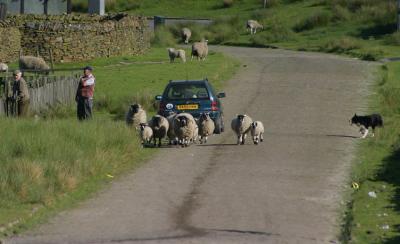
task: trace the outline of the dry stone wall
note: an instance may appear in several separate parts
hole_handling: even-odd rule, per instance
[[[19,29],[14,27],[0,27],[0,62],[6,62],[13,61],[19,56],[17,56],[21,47],[21,35]]]
[[[144,17],[131,16],[123,14],[106,16],[74,15],[51,16],[35,15],[11,16],[0,24],[0,32],[1,30],[1,25],[19,29],[20,33],[20,46],[24,55],[36,55],[38,54],[48,61],[53,57],[54,62],[66,62],[86,60],[99,57],[125,55],[136,55],[141,54],[147,50],[150,46],[150,39],[147,26],[147,21]],[[8,60],[14,60],[11,56]]]

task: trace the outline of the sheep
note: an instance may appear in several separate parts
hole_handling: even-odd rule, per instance
[[[208,54],[208,40],[202,40],[201,42],[197,42],[193,43],[192,48],[191,57],[191,61],[196,56],[198,60],[205,60]]]
[[[189,145],[190,141],[194,141],[196,135],[196,131],[197,125],[192,115],[188,113],[183,113],[176,115],[174,121],[174,130],[175,134],[177,137],[180,144],[184,147]]]
[[[7,72],[8,70],[8,65],[5,63],[0,63],[0,72]]]
[[[40,57],[28,56],[21,56],[19,59],[19,68],[22,70],[26,69],[29,70],[50,71],[50,67],[47,64],[44,59]]]
[[[175,58],[181,58],[182,62],[185,63],[186,61],[186,54],[184,50],[182,49],[177,49],[177,50],[173,48],[167,48],[171,64],[173,61],[174,63]]]
[[[237,144],[240,145],[238,144],[244,145],[247,134],[250,130],[252,122],[253,122],[251,118],[247,115],[243,114],[245,115],[237,115],[237,117],[232,120],[231,125],[232,130],[236,133],[237,137]]]
[[[168,139],[169,137],[169,145],[176,144],[177,142],[178,141],[174,131],[174,120],[177,114],[174,112],[170,112],[170,113],[167,117],[167,119],[169,123],[169,128],[167,134]]]
[[[153,136],[153,130],[145,123],[140,123],[140,135],[142,142],[143,147],[146,144],[150,144]]]
[[[262,122],[260,121],[256,121],[251,124],[251,129],[250,129],[254,144],[256,145],[260,142],[263,142],[264,127]]]
[[[162,146],[161,145],[161,139],[162,139],[167,136],[168,128],[169,130],[169,125],[168,120],[164,117],[160,115],[156,115],[152,117],[149,124],[153,131],[153,134],[154,146],[156,146],[156,141],[158,138],[158,147]]]
[[[191,39],[191,30],[185,27],[186,28],[182,28],[181,36],[182,38],[182,42],[183,40],[185,44],[188,44],[189,42],[190,37]]]
[[[143,123],[147,123],[147,118],[146,111],[142,109],[141,105],[139,104],[131,104],[125,118],[126,119],[126,123],[128,126],[132,126],[136,129],[138,129],[140,124]]]
[[[248,20],[246,26],[248,32],[250,29],[250,33],[252,34],[256,34],[258,28],[263,29],[263,25],[261,25],[258,21],[254,20]]]
[[[208,136],[212,135],[215,129],[215,125],[214,121],[210,118],[210,114],[208,113],[202,113],[200,116],[199,122],[198,124],[199,128],[200,144],[207,143],[208,137]]]

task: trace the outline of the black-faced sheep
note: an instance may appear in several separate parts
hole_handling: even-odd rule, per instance
[[[248,20],[246,24],[247,31],[251,30],[250,31],[251,34],[256,34],[258,28],[259,29],[263,29],[263,25],[261,25],[258,21],[254,20]]]
[[[208,137],[212,135],[215,129],[215,124],[213,120],[210,117],[209,113],[202,113],[200,116],[198,124],[199,128],[199,131],[200,143],[207,143]]]
[[[156,115],[152,117],[149,124],[153,131],[153,134],[154,146],[156,146],[156,141],[158,138],[158,145],[160,148],[161,144],[161,140],[165,137],[167,136],[167,132],[169,128],[169,124],[167,119],[164,117],[160,115]]]
[[[145,123],[140,123],[140,136],[142,141],[142,145],[150,144],[153,137],[153,132],[151,128]]]
[[[198,127],[192,115],[188,113],[182,113],[177,115],[176,114],[174,121],[174,131],[176,136],[177,136],[179,143],[183,146],[188,146],[190,142],[195,140],[196,133],[196,129],[198,129]]]
[[[174,63],[175,58],[181,58],[182,62],[186,63],[186,54],[184,50],[182,49],[177,49],[177,50],[173,48],[167,48],[171,64],[173,61]]]
[[[7,72],[8,70],[8,65],[5,63],[0,63],[0,72]]]
[[[186,44],[190,43],[189,42],[190,37],[191,39],[191,30],[185,27],[184,29],[183,27],[181,33],[182,41]]]
[[[126,123],[128,126],[132,126],[137,129],[139,128],[139,125],[143,123],[143,124],[147,123],[147,116],[145,110],[143,110],[140,104],[132,104],[129,108],[128,112],[126,114],[126,118],[125,116],[126,122]]]
[[[236,133],[237,137],[237,144],[245,144],[245,140],[248,132],[250,131],[251,125],[253,121],[252,120],[249,116],[245,115],[237,115],[237,117],[232,120],[231,125],[232,130]]]
[[[256,146],[259,142],[263,142],[264,127],[262,122],[260,121],[256,121],[251,124],[251,130],[250,128],[252,138],[255,145],[256,143]]]
[[[193,43],[192,48],[191,56],[191,60],[193,60],[194,57],[197,57],[198,60],[205,60],[208,54],[208,40],[202,40],[201,42],[197,42]]]
[[[19,68],[22,70],[28,70],[47,71],[47,73],[50,69],[50,68],[47,64],[44,59],[40,57],[28,56],[21,56],[19,59]]]

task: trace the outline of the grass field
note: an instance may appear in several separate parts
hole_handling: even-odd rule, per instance
[[[138,57],[119,57],[99,59],[83,63],[61,64],[57,67],[82,67],[88,64],[93,66],[96,80],[94,120],[85,122],[78,122],[75,117],[75,107],[57,108],[47,113],[45,117],[38,120],[30,119],[12,119],[0,118],[0,133],[1,137],[0,152],[0,219],[0,236],[18,232],[44,220],[48,216],[61,209],[70,207],[75,203],[89,196],[104,184],[120,174],[135,168],[153,153],[154,149],[142,149],[135,132],[124,125],[123,116],[129,104],[138,101],[145,105],[150,114],[154,113],[153,102],[155,95],[160,94],[170,79],[197,79],[208,77],[217,89],[221,89],[224,81],[233,75],[238,65],[237,61],[228,58],[219,53],[211,53],[206,62],[169,63],[166,48],[153,48],[146,55]],[[4,226],[19,219],[19,224],[4,233]],[[34,215],[30,216],[34,209],[38,209]]]

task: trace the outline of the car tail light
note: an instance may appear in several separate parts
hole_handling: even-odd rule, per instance
[[[217,102],[216,101],[212,101],[211,106],[211,110],[214,111],[218,111]]]

